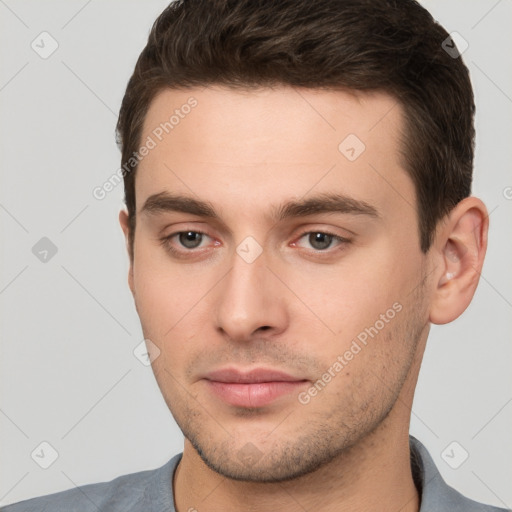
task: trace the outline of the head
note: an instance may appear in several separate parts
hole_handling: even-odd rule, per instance
[[[129,281],[145,337],[157,355],[152,364],[161,392],[186,438],[207,465],[227,477],[244,480],[279,481],[307,474],[379,431],[408,427],[410,404],[430,323],[446,323],[458,317],[468,305],[475,290],[486,247],[487,217],[482,202],[470,196],[474,137],[474,102],[467,68],[441,48],[448,35],[416,1],[339,0],[256,2],[249,0],[186,0],[173,3],[157,18],[126,89],[117,126],[122,153],[127,211],[119,214],[130,258]],[[226,403],[213,392],[207,375],[226,366],[246,371],[261,366],[281,370],[304,382],[268,404],[244,407]],[[252,463],[243,463],[248,452]]]

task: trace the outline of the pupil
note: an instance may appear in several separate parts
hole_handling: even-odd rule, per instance
[[[322,233],[313,233],[309,235],[309,240],[312,246],[317,249],[323,249],[328,248],[332,240],[332,236],[328,234]]]
[[[180,243],[187,248],[194,248],[200,245],[201,239],[201,234],[199,233],[188,231],[190,232],[185,232],[180,234],[179,239],[180,239]]]

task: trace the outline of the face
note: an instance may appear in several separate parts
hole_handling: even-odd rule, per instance
[[[141,141],[151,148],[138,166],[136,181],[137,206],[134,253],[129,280],[144,333],[154,357],[152,367],[164,398],[186,438],[185,451],[194,449],[208,467],[227,477],[247,481],[282,481],[308,474],[383,428],[408,428],[408,414],[396,411],[400,400],[413,400],[406,388],[416,378],[419,347],[426,336],[429,303],[421,280],[427,275],[427,259],[420,250],[414,186],[400,163],[399,139],[403,122],[401,108],[388,95],[301,90],[284,87],[247,92],[212,87],[185,91],[164,91],[154,99],[148,112]],[[212,374],[227,369],[246,373],[257,368],[284,372],[295,382],[276,382],[276,376],[263,376],[267,384],[232,383],[237,379]],[[126,218],[120,217],[126,234]]]

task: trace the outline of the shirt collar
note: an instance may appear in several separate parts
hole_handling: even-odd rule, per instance
[[[445,483],[432,458],[423,444],[413,436],[409,436],[411,467],[414,480],[420,496],[420,512],[428,512],[434,510],[456,510],[449,507],[467,500],[456,491]],[[144,501],[147,505],[148,512],[175,512],[172,484],[175,470],[182,457],[183,453],[179,453],[173,457],[163,466],[157,469],[154,476],[145,491]]]

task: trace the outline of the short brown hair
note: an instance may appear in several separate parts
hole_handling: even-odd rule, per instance
[[[182,89],[215,85],[247,89],[284,85],[304,88],[387,92],[397,100],[405,112],[405,131],[402,142],[404,166],[415,185],[421,250],[428,252],[437,223],[460,201],[471,194],[474,141],[474,99],[468,70],[460,57],[444,50],[447,41],[453,48],[449,35],[421,5],[412,0],[178,0],[169,5],[155,21],[145,47],[139,57],[123,98],[117,125],[117,141],[121,148],[123,168],[139,147],[144,119],[152,100],[163,88]],[[132,257],[136,210],[135,191],[136,163],[129,172],[124,172],[125,198],[130,224],[130,248]]]

